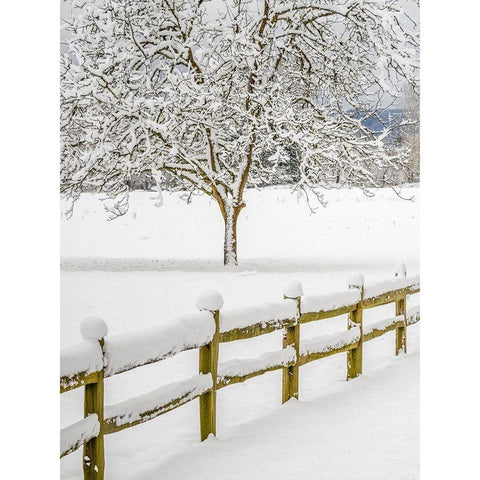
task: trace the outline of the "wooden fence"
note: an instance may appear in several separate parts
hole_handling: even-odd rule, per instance
[[[292,398],[298,398],[299,368],[310,362],[343,352],[347,354],[346,379],[350,380],[362,374],[363,344],[390,331],[395,331],[395,353],[406,352],[406,327],[420,320],[419,307],[407,310],[407,297],[420,291],[419,277],[407,278],[405,268],[399,268],[392,280],[365,287],[363,277],[358,275],[350,280],[348,290],[310,297],[304,296],[301,285],[295,282],[287,287],[282,304],[271,304],[232,311],[223,310],[223,301],[219,294],[209,294],[196,302],[200,312],[191,318],[184,318],[175,330],[145,331],[145,335],[133,333],[104,339],[108,330],[103,321],[93,318],[83,321],[81,328],[85,340],[82,344],[62,350],[60,388],[61,393],[84,386],[84,419],[61,430],[61,458],[84,445],[83,461],[84,479],[103,480],[105,467],[104,436],[108,435],[153,419],[199,397],[200,415],[200,437],[202,441],[211,434],[216,435],[216,391],[227,386],[241,382],[273,370],[282,369],[282,403]],[[193,348],[199,348],[199,374],[190,379],[165,386],[144,395],[110,406],[104,406],[104,378],[160,360]],[[255,359],[235,360],[219,364],[219,344],[264,335],[280,329],[284,330],[282,349],[264,354]],[[300,329],[302,324],[338,316],[348,314],[347,330],[300,341]],[[363,325],[363,310],[395,302],[396,310],[394,317]]]

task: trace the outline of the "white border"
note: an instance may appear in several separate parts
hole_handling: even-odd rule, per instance
[[[480,158],[478,145],[480,134],[477,118],[479,109],[478,92],[480,83],[478,70],[479,22],[480,7],[474,2],[453,3],[444,1],[423,1],[421,7],[421,67],[422,71],[421,112],[422,174],[421,227],[422,323],[421,388],[421,479],[426,480],[477,478],[478,474],[479,386],[480,372],[478,367],[480,360],[479,330],[480,317],[476,303],[480,299],[479,268],[480,233],[479,226],[479,206]]]
[[[2,178],[1,186],[2,262],[1,268],[2,288],[1,330],[2,400],[2,440],[7,449],[2,460],[4,478],[55,478],[59,476],[59,412],[58,377],[59,317],[59,216],[58,173],[59,168],[58,99],[59,4],[55,2],[8,2],[2,6],[1,51],[1,94],[2,146],[1,150]]]
[[[480,318],[476,302],[480,299],[479,266],[479,142],[480,133],[476,118],[480,110],[478,60],[480,7],[474,2],[424,1],[421,8],[422,50],[422,183],[421,217],[422,239],[422,452],[422,479],[474,478],[478,471],[479,393],[479,334]],[[59,318],[58,89],[59,4],[52,2],[6,3],[2,10],[2,109],[2,186],[0,190],[2,210],[2,276],[3,282],[1,363],[3,367],[2,424],[2,436],[9,450],[4,462],[4,471],[10,467],[23,478],[55,477],[58,473],[58,358]]]

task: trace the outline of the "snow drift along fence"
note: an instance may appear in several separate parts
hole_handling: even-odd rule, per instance
[[[216,391],[227,386],[241,382],[273,370],[282,369],[282,403],[298,396],[299,367],[312,361],[343,352],[347,354],[347,381],[362,374],[363,343],[395,330],[395,354],[406,353],[406,327],[420,320],[419,307],[406,309],[407,296],[420,292],[419,277],[407,277],[405,266],[400,264],[392,280],[365,286],[362,274],[349,279],[349,290],[313,296],[304,296],[301,284],[295,281],[285,288],[283,302],[228,310],[223,308],[223,299],[217,292],[206,292],[198,298],[196,304],[200,312],[178,318],[173,326],[152,328],[139,332],[107,337],[108,329],[104,321],[93,316],[82,321],[81,330],[84,341],[77,346],[61,350],[61,366],[60,393],[84,386],[84,419],[61,430],[60,457],[64,456],[83,446],[83,461],[84,479],[103,480],[105,467],[104,436],[151,420],[199,397],[200,405],[200,435],[202,442],[210,434],[216,434]],[[138,367],[162,360],[183,351],[199,348],[199,374],[189,379],[164,386],[143,395],[112,405],[104,406],[104,379]],[[219,344],[263,335],[280,329],[284,330],[282,349],[266,353],[255,359],[233,360],[219,363]],[[347,330],[300,341],[300,324],[325,319],[348,314]],[[395,302],[396,316],[363,326],[363,310]]]

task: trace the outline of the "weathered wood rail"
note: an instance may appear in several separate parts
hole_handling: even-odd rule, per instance
[[[350,380],[362,374],[363,344],[391,331],[395,331],[395,354],[406,353],[407,343],[406,328],[420,320],[419,307],[407,309],[407,297],[420,291],[419,277],[407,278],[405,266],[401,263],[392,280],[364,287],[363,275],[358,275],[349,280],[349,290],[316,296],[303,296],[302,285],[296,281],[286,287],[282,303],[226,311],[222,310],[223,300],[217,292],[210,292],[197,300],[198,313],[188,317],[181,317],[173,327],[153,329],[135,333],[106,337],[108,328],[100,318],[92,317],[82,321],[81,331],[85,341],[77,346],[61,350],[60,393],[84,387],[84,419],[62,430],[60,452],[61,458],[83,446],[83,463],[84,479],[103,480],[105,467],[104,436],[126,429],[153,419],[197,398],[200,406],[200,437],[202,441],[211,434],[216,435],[216,391],[229,385],[239,383],[274,370],[282,369],[282,403],[298,396],[299,373],[300,367],[310,362],[341,353],[347,353],[346,379]],[[151,392],[115,405],[104,406],[104,379],[120,373],[168,358],[182,351],[199,348],[199,374],[189,379],[161,387]],[[255,359],[233,360],[219,364],[219,344],[264,335],[279,330],[284,330],[282,349],[266,353]],[[300,341],[301,324],[339,316],[348,315],[347,330]],[[363,310],[395,302],[396,316],[364,325]]]

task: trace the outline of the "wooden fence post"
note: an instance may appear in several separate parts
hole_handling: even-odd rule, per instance
[[[296,354],[296,361],[294,365],[282,368],[282,404],[286,402],[292,397],[298,400],[299,382],[299,368],[300,346],[300,326],[301,304],[301,298],[303,294],[302,286],[300,282],[292,282],[284,288],[284,299],[290,299],[295,301],[297,306],[297,321],[295,325],[291,327],[287,327],[284,331],[283,340],[283,348],[290,346],[294,347]]]
[[[211,434],[216,435],[216,401],[217,379],[219,348],[219,332],[220,310],[223,305],[223,298],[218,292],[210,291],[206,291],[199,295],[195,304],[199,310],[207,310],[211,312],[214,318],[215,324],[215,329],[214,334],[210,343],[200,348],[199,353],[199,373],[207,374],[210,373],[212,377],[212,389],[199,397],[200,425],[201,441],[203,441]]]
[[[97,415],[100,426],[100,431],[97,437],[92,439],[84,444],[83,449],[83,464],[84,480],[103,480],[105,467],[104,436],[104,366],[98,374],[97,382],[85,385],[84,400],[84,416],[94,413]],[[105,322],[101,319],[97,317],[90,317],[83,320],[81,324],[81,333],[84,339],[89,340],[98,341],[103,355],[104,338],[108,332],[108,328]]]
[[[349,313],[348,318],[348,329],[359,327],[360,331],[360,336],[357,348],[347,351],[347,381],[355,378],[362,374],[363,362],[363,309],[364,287],[364,279],[363,275],[359,274],[349,278],[349,289],[356,288],[360,290],[360,300],[355,310]]]
[[[395,352],[397,356],[402,352],[406,354],[407,352],[406,324],[407,321],[406,316],[406,294],[400,299],[395,302],[396,317],[397,316],[402,314],[404,318],[404,322],[402,326],[397,327],[396,331]],[[395,277],[406,278],[407,274],[406,266],[403,262],[397,265],[395,272]]]

